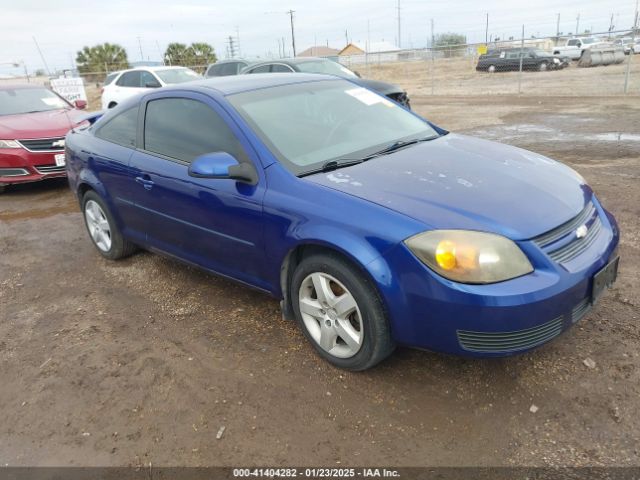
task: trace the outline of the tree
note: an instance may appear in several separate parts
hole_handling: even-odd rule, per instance
[[[213,47],[207,43],[195,42],[189,46],[181,43],[171,43],[168,45],[164,55],[165,63],[172,65],[177,65],[193,67],[196,66],[205,66],[216,61],[217,58]]]
[[[164,54],[165,63],[172,65],[180,65],[185,66],[190,63],[189,52],[188,48],[186,44],[178,43],[170,43],[167,48]]]
[[[114,71],[128,68],[129,64],[126,51],[122,46],[115,44],[105,43],[91,47],[85,46],[82,50],[77,52],[76,63],[80,72],[85,73],[104,74]]]
[[[446,33],[436,35],[433,47],[444,52],[445,57],[448,57],[460,55],[465,51],[466,39],[466,35],[448,32]]]

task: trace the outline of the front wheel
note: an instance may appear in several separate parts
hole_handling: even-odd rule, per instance
[[[548,64],[545,62],[541,62],[539,65],[538,70],[541,71],[546,71],[548,68]]]
[[[104,202],[96,192],[90,190],[83,196],[82,206],[86,228],[94,245],[103,257],[114,260],[128,256],[136,250],[136,246],[124,238],[120,232],[108,208]]]
[[[335,254],[319,254],[305,258],[295,270],[291,281],[293,307],[296,319],[305,336],[310,342],[321,357],[339,368],[356,371],[365,370],[377,364],[389,355],[395,347],[382,303],[376,290],[368,279],[359,270]]]

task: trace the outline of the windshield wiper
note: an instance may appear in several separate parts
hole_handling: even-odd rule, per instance
[[[327,172],[335,170],[341,168],[354,165],[361,163],[367,159],[349,159],[344,161],[338,160],[331,160],[324,163],[321,167],[304,172],[298,175],[298,177],[301,177],[317,173]]]
[[[348,158],[326,161],[321,167],[298,174],[298,177],[302,177],[308,175],[335,170],[339,168],[355,165],[380,156],[391,153],[408,146],[438,138],[438,136],[432,136],[402,141],[397,141],[389,145],[378,151],[360,158],[356,158],[352,159]]]

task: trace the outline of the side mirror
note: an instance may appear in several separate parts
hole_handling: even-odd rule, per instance
[[[202,155],[193,160],[189,168],[188,172],[190,176],[198,178],[225,179],[231,179],[255,185],[258,181],[258,177],[257,173],[252,165],[248,163],[239,163],[231,154],[224,152],[215,152]]]
[[[151,82],[146,82],[145,84],[145,88],[159,88],[162,86],[157,81],[153,81]]]
[[[75,100],[73,103],[76,109],[82,110],[86,108],[87,106],[87,101],[83,100]]]

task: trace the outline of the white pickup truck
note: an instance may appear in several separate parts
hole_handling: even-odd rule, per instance
[[[567,40],[565,46],[556,46],[552,51],[553,55],[560,56],[566,56],[574,60],[579,60],[583,52],[593,46],[599,45],[605,43],[594,37],[584,37],[582,38],[572,38]]]

